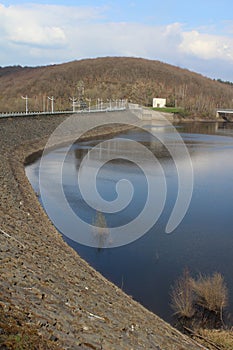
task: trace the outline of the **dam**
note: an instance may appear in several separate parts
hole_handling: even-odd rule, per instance
[[[0,159],[1,175],[0,179],[1,191],[0,237],[1,243],[1,306],[6,314],[21,315],[25,323],[36,328],[41,335],[59,349],[139,349],[184,349],[195,350],[203,348],[146,309],[88,265],[73,249],[66,244],[43,210],[25,174],[24,164],[34,159],[40,155],[50,135],[68,116],[38,116],[22,118],[0,119],[0,138],[1,150]],[[136,117],[128,111],[108,113],[108,119],[117,122],[117,113],[124,113],[124,119],[129,123],[134,122]],[[98,133],[111,133],[121,129],[116,125],[115,130],[111,129],[98,130]],[[99,113],[97,118],[105,120],[107,113]],[[77,118],[87,119],[87,115],[79,114]],[[91,130],[87,136],[92,137],[95,133]],[[96,118],[93,113],[89,118]]]

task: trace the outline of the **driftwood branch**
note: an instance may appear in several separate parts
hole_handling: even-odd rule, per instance
[[[1,229],[0,228],[0,233],[1,233],[6,237],[15,241],[25,248],[25,245],[21,242],[12,236]]]
[[[226,327],[225,323],[223,319],[223,306],[221,306],[220,311],[220,319],[224,328],[225,330],[226,328]]]
[[[90,312],[86,311],[88,313],[89,317],[98,319],[103,321],[106,322],[106,319],[103,317],[97,315]]]
[[[183,326],[184,329],[194,336],[195,336],[203,340],[210,345],[214,347],[218,350],[222,350],[222,348],[221,348],[217,345],[208,339],[201,335],[195,332],[189,328],[185,326]]]

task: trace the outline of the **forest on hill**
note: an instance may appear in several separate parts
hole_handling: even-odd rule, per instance
[[[25,67],[17,66],[0,68],[0,112],[25,111],[25,102],[21,96],[28,96],[28,107],[30,111],[48,111],[51,104],[47,97],[53,96],[55,100],[54,106],[55,110],[72,110],[70,97],[89,99],[94,104],[98,98],[104,101],[109,100],[126,99],[130,102],[137,103],[147,106],[151,106],[154,97],[167,98],[167,106],[182,107],[187,115],[207,117],[214,117],[217,108],[233,108],[233,85],[219,80],[213,80],[191,71],[157,61],[138,58],[114,57],[104,57],[106,58],[86,59],[62,64],[39,67]]]

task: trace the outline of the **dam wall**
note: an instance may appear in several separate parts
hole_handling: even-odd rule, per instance
[[[0,244],[1,250],[0,305],[5,314],[11,313],[16,319],[20,316],[24,323],[36,329],[39,335],[48,342],[53,343],[54,349],[111,349],[124,350],[157,349],[170,350],[174,349],[195,350],[203,348],[146,309],[88,265],[74,250],[65,243],[61,235],[53,225],[42,208],[25,174],[24,165],[26,159],[32,161],[31,155],[38,156],[52,133],[68,116],[62,115],[4,119],[0,120],[0,143],[1,147],[0,158],[0,208]],[[107,117],[118,122],[123,113],[125,122],[134,122],[136,117],[130,111],[109,113]],[[87,137],[94,137],[99,133],[110,133],[119,131],[121,127],[117,126],[89,132]],[[99,120],[106,120],[106,113],[89,116]],[[86,119],[87,115],[78,114],[77,118]]]

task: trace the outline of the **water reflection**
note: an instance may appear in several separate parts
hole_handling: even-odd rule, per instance
[[[155,139],[145,132],[131,131],[117,136],[123,138],[130,138],[140,142],[151,150],[160,161],[165,172],[168,190],[168,195],[163,213],[154,227],[140,239],[129,245],[112,249],[102,249],[104,236],[96,236],[100,240],[99,249],[86,247],[74,242],[66,237],[64,231],[64,239],[83,257],[99,271],[147,307],[168,321],[172,321],[172,311],[169,305],[170,286],[186,266],[194,275],[200,272],[208,274],[218,270],[224,275],[230,292],[230,303],[228,311],[233,313],[233,277],[232,273],[233,251],[233,217],[232,213],[233,197],[233,125],[224,123],[189,123],[182,125],[177,125],[177,129],[181,134],[190,152],[193,164],[195,178],[193,195],[190,207],[183,221],[171,236],[164,234],[165,225],[173,207],[177,194],[178,187],[176,169],[169,153],[162,143]],[[107,163],[100,171],[97,186],[101,196],[107,200],[113,200],[116,196],[115,186],[117,181],[125,177],[132,181],[135,190],[133,203],[118,215],[108,214],[104,217],[107,227],[123,224],[139,213],[146,199],[145,194],[147,185],[142,172],[135,164],[126,160],[115,159]],[[97,213],[84,203],[77,187],[77,175],[81,162],[92,147],[98,145],[99,139],[77,144],[74,144],[67,156],[63,176],[65,193],[73,209],[85,220],[91,222],[95,220],[100,221],[100,226],[105,226],[103,218],[96,218]],[[121,156],[122,148],[117,141],[110,145],[97,148],[92,166],[95,167],[100,160],[108,159],[109,154]],[[67,149],[63,148],[53,151],[47,157],[48,166],[47,171],[48,180],[53,187],[53,176],[59,163],[59,154]],[[179,153],[180,144],[175,142],[171,129],[157,125],[147,125],[148,128],[158,127],[165,141]],[[39,161],[26,168],[27,174],[34,188],[38,192],[38,173]],[[65,220],[56,200],[56,192],[50,202],[60,216]],[[142,154],[138,154],[139,159],[147,163],[147,158]],[[124,152],[132,152],[125,142]],[[69,222],[67,222],[67,230],[69,230]]]
[[[179,130],[179,132],[183,132],[190,133],[194,134],[195,133],[210,135],[216,134],[221,130],[233,130],[233,124],[225,122],[211,123],[207,123],[209,122],[203,123],[204,122],[198,123],[199,122],[195,123],[187,123],[182,125],[178,125],[177,127]]]

